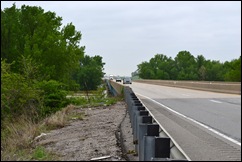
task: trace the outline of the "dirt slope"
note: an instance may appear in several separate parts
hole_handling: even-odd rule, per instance
[[[132,137],[129,119],[127,119],[128,115],[126,115],[126,106],[125,102],[119,102],[114,105],[91,108],[74,109],[73,111],[85,112],[84,120],[72,120],[69,125],[64,127],[60,129],[53,130],[39,140],[37,144],[44,146],[47,149],[59,155],[61,161],[89,161],[99,157],[107,157],[101,161],[123,161],[130,160],[130,158],[125,157],[127,151],[132,151]],[[125,129],[124,134],[125,139],[120,140],[122,130],[118,128]],[[121,128],[120,123],[124,123]],[[123,155],[121,150],[125,151]],[[123,146],[124,150],[119,146]]]

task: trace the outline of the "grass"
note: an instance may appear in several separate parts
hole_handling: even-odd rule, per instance
[[[49,155],[42,146],[37,146],[35,150],[33,152],[33,157],[32,155],[33,159],[39,160],[42,160],[47,159],[48,154]]]
[[[72,95],[76,97],[69,97],[70,101],[73,105],[80,106],[84,108],[85,107],[90,107],[103,106],[101,105],[107,106],[115,104],[118,100],[119,101],[124,99],[121,97],[105,97],[97,95],[89,96],[89,101],[84,97],[86,96],[82,96]]]
[[[33,151],[32,155],[31,160],[46,161],[51,161],[49,160],[54,161],[55,161],[59,159],[58,156],[50,152],[46,151],[46,149],[45,148],[41,146],[37,146]]]
[[[1,160],[4,161],[18,161],[41,160],[36,155],[40,152],[40,148],[34,146],[33,142],[35,137],[40,134],[40,128],[39,130],[38,124],[34,123],[30,120],[22,116],[15,120],[10,123],[9,121],[8,124],[5,128],[6,129],[1,129]],[[42,153],[47,159],[56,159],[56,157],[54,158],[52,154],[48,153],[42,148]]]
[[[71,104],[64,108],[59,111],[58,111],[54,114],[53,114],[42,121],[40,125],[40,128],[42,131],[43,132],[49,131],[55,129],[61,128],[65,126],[67,123],[68,125],[68,114],[70,114],[75,108],[75,106]]]
[[[88,116],[83,112],[79,113],[75,112],[73,113],[68,116],[68,120],[83,120],[85,116]]]
[[[34,123],[29,119],[24,116],[20,116],[13,121],[2,121],[1,125],[2,127],[3,124],[4,128],[1,127],[1,160],[4,161],[20,161],[24,160],[29,161],[53,161],[58,160],[58,156],[48,151],[42,146],[36,145],[34,141],[35,137],[39,136],[42,133],[46,133],[51,130],[61,128],[68,124],[69,120],[83,120],[87,115],[83,112],[72,111],[75,109],[82,108],[100,106],[108,106],[114,104],[119,101],[124,99],[120,97],[105,97],[101,92],[96,92],[95,95],[89,97],[89,102],[84,98],[79,96],[74,98],[70,98],[72,104],[60,110],[38,123]],[[76,95],[73,92],[72,95]]]
[[[35,138],[43,132],[47,132],[53,129],[58,129],[56,128],[64,127],[68,122],[68,113],[69,115],[76,106],[70,105],[45,119],[41,122],[37,124],[26,118],[26,117],[22,116],[13,121],[8,121],[4,124],[5,128],[1,130],[1,160],[6,161],[32,160],[56,160],[56,156],[53,154],[45,150],[44,147],[36,146],[34,140]]]

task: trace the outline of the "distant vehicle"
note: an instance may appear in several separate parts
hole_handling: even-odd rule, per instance
[[[130,77],[125,77],[123,80],[123,84],[132,84],[132,81]]]
[[[121,82],[122,79],[120,77],[116,77],[116,82]]]
[[[111,80],[113,80],[113,75],[110,75],[109,78]]]

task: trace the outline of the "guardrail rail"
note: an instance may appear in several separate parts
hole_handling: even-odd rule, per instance
[[[169,135],[164,129],[157,121],[149,111],[143,104],[135,94],[130,87],[126,86],[124,89],[124,97],[127,104],[132,129],[133,137],[133,142],[135,146],[135,151],[139,157],[139,161],[190,161],[190,159],[173,139]]]
[[[139,161],[191,161],[190,159],[184,152],[180,147],[174,140],[166,131],[162,126],[154,117],[135,94],[129,86],[124,86],[120,84],[107,80],[106,80],[109,90],[115,95],[120,95],[120,94],[124,95],[124,98],[127,105],[128,113],[130,118],[131,128],[132,126],[133,141],[135,152],[139,159]]]

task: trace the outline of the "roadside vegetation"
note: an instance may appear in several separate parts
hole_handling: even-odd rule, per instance
[[[109,97],[105,92],[106,88],[103,82],[102,78],[105,73],[103,72],[105,63],[102,61],[102,57],[98,55],[92,57],[85,54],[85,46],[80,46],[81,36],[81,32],[76,30],[74,25],[70,22],[62,27],[62,18],[50,11],[44,11],[41,7],[24,5],[17,9],[14,3],[12,7],[1,10],[1,160],[5,161],[26,160],[58,160],[58,156],[53,153],[47,152],[42,146],[35,146],[35,142],[40,135],[53,129],[60,128],[66,125],[68,121],[73,119],[82,120],[85,116],[85,114],[72,113],[72,109],[114,104],[122,98]]]
[[[207,60],[203,55],[199,55],[195,57],[188,51],[179,51],[174,59],[163,54],[157,54],[152,58],[148,61],[145,61],[137,65],[138,69],[132,73],[132,77],[136,79],[140,78],[143,79],[149,79],[170,80],[186,80],[209,81],[220,81],[241,82],[241,56],[230,61],[225,61],[223,64],[219,61],[211,60]]]
[[[62,18],[50,11],[44,11],[41,7],[23,5],[18,9],[14,3],[12,7],[1,10],[1,161],[30,160],[58,160],[58,156],[53,153],[47,152],[43,147],[35,145],[35,141],[43,132],[47,132],[53,129],[64,127],[71,119],[82,120],[86,114],[72,112],[77,108],[84,108],[98,106],[106,106],[111,105],[122,99],[121,97],[110,97],[105,93],[106,88],[102,79],[105,73],[103,72],[105,63],[100,55],[88,56],[85,52],[85,46],[80,46],[80,41],[82,36],[81,32],[76,30],[75,26],[71,23],[62,26]],[[138,65],[140,78],[159,79],[199,79],[204,80],[208,79],[232,81],[238,81],[240,63],[240,59],[229,62],[223,65],[230,70],[222,71],[219,62],[209,62],[205,66],[203,56],[196,60],[202,64],[194,64],[194,58],[187,52],[183,52],[176,57],[176,64],[171,60],[159,54],[149,61]],[[189,64],[184,63],[189,60]]]
[[[86,117],[89,117],[84,113],[78,113],[75,109],[83,108],[87,108],[99,106],[108,106],[116,103],[117,101],[122,100],[122,97],[114,97],[104,94],[105,90],[104,89],[104,83],[98,90],[90,92],[89,100],[86,99],[87,97],[83,91],[79,91],[78,93],[72,93],[68,95],[67,100],[69,104],[65,107],[63,107],[47,116],[37,120],[34,116],[34,118],[25,114],[11,119],[2,120],[1,137],[1,160],[5,161],[14,161],[25,160],[29,161],[36,160],[46,160],[53,161],[58,160],[58,156],[54,152],[50,152],[46,151],[44,147],[35,144],[35,143],[41,135],[47,133],[51,130],[61,128],[69,124],[70,121],[75,120],[82,120]],[[83,93],[85,95],[79,95]]]

